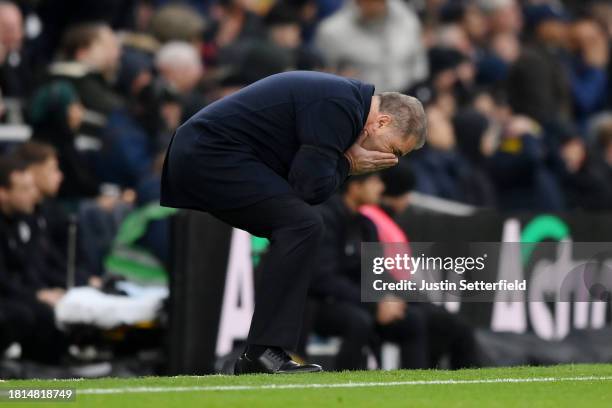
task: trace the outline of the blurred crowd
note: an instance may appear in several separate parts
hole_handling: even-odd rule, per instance
[[[64,177],[59,198],[76,202],[112,191],[116,197],[134,199],[144,183],[147,195],[154,194],[150,185],[159,171],[160,155],[177,125],[208,103],[270,74],[290,70],[321,70],[358,78],[376,85],[377,91],[397,90],[417,96],[426,106],[430,120],[428,146],[407,158],[419,192],[478,206],[510,211],[533,210],[604,210],[612,208],[612,117],[609,110],[610,37],[612,33],[612,6],[605,1],[505,0],[210,0],[206,1],[104,0],[93,5],[71,0],[56,2],[28,0],[0,2],[0,120],[6,124],[27,124],[32,138],[55,146]]]
[[[52,308],[71,284],[104,287],[103,276],[124,216],[143,208],[140,227],[147,231],[122,244],[143,246],[163,267],[168,261],[168,227],[165,216],[146,207],[159,201],[159,177],[164,151],[176,127],[204,106],[268,75],[289,70],[320,70],[372,82],[378,91],[400,91],[420,98],[427,110],[429,132],[426,147],[402,158],[400,179],[418,192],[479,207],[507,211],[604,211],[612,209],[612,73],[610,57],[612,33],[612,4],[604,0],[245,0],[99,0],[95,2],[72,0],[0,0],[0,294],[0,322],[14,319],[13,332],[2,331],[0,348],[38,327],[47,327],[45,336],[32,339],[25,351],[34,355],[41,351],[36,342],[43,339],[62,349],[66,341],[50,322]]]

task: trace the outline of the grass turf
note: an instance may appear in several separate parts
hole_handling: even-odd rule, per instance
[[[473,369],[456,371],[432,370],[417,370],[336,372],[296,375],[201,376],[122,378],[110,378],[77,381],[65,380],[14,380],[0,383],[0,389],[17,388],[76,388],[76,402],[22,402],[16,406],[97,407],[112,407],[146,408],[169,407],[185,408],[196,407],[322,407],[326,406],[347,407],[536,407],[612,407],[612,365],[597,365],[562,365],[558,366]],[[343,384],[347,383],[388,383],[354,387],[319,387],[312,384]],[[247,385],[247,389],[212,389],[209,387],[233,387]],[[288,386],[299,386],[305,383],[313,388],[281,388]],[[594,377],[587,380],[561,380],[578,377]],[[15,406],[13,402],[0,402],[0,406]],[[113,394],[93,394],[105,389]],[[519,382],[500,382],[501,379],[513,379]],[[275,385],[280,388],[249,388]],[[388,384],[393,382],[414,382],[410,384]],[[453,384],[447,380],[456,380],[461,382]],[[422,380],[429,383],[413,383]]]

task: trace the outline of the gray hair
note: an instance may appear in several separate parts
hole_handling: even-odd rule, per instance
[[[155,57],[155,64],[157,68],[166,67],[172,67],[172,68],[188,66],[201,66],[201,59],[195,47],[191,43],[180,41],[173,41],[165,44],[159,49]]]
[[[378,95],[380,98],[379,112],[391,115],[393,119],[392,125],[396,128],[406,137],[417,137],[415,149],[419,149],[425,144],[427,133],[427,118],[423,107],[420,101],[413,97],[396,92],[385,92]]]

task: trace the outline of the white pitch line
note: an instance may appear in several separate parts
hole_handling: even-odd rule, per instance
[[[322,384],[285,384],[218,386],[139,387],[111,388],[87,389],[77,389],[77,394],[116,394],[139,393],[182,392],[207,391],[238,391],[261,390],[303,389],[318,388],[351,388],[397,386],[432,385],[482,384],[509,383],[540,383],[575,381],[612,381],[612,376],[588,376],[584,377],[560,377],[520,378],[505,378],[466,380],[422,380],[406,381],[384,382],[357,382]]]

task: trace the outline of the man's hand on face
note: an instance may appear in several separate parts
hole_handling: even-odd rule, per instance
[[[385,169],[394,166],[398,163],[398,158],[392,153],[387,153],[376,151],[371,151],[363,148],[361,145],[366,136],[365,131],[358,139],[344,154],[347,158],[350,164],[350,168],[349,175],[356,175],[368,173]]]

